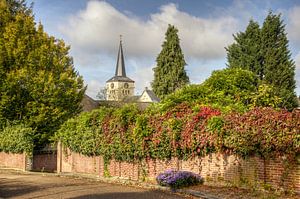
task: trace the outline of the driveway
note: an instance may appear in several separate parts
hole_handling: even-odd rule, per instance
[[[129,199],[180,199],[188,198],[181,195],[173,194],[166,192],[155,190],[150,190],[134,187],[99,182],[94,180],[70,178],[71,177],[61,177],[53,175],[30,174],[6,172],[1,171],[0,174],[0,198],[22,198],[39,199],[43,198],[48,199],[62,199],[66,198],[79,199]]]

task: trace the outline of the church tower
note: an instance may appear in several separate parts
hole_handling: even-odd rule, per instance
[[[115,74],[115,76],[108,80],[106,83],[107,96],[107,100],[112,101],[122,101],[124,98],[134,96],[134,84],[135,82],[126,76],[125,64],[124,60],[121,35],[120,37],[120,41],[116,67]]]

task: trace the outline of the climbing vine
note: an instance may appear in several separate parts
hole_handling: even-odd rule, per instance
[[[241,155],[245,157],[253,155],[259,155],[265,158],[276,156],[288,155],[291,159],[300,153],[300,113],[270,108],[255,108],[245,113],[232,112],[228,113],[223,113],[218,109],[196,103],[182,103],[163,112],[159,111],[154,111],[155,107],[142,112],[134,105],[127,105],[121,108],[101,108],[89,113],[84,113],[74,118],[67,121],[56,134],[56,139],[61,140],[64,145],[74,151],[89,156],[98,155],[102,155],[106,161],[113,159],[120,161],[140,161],[147,158],[166,159],[173,157],[185,159],[197,156],[202,156],[214,152],[226,152]]]

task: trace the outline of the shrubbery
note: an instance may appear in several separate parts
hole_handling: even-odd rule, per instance
[[[257,77],[253,72],[237,68],[232,69],[227,69],[215,71],[212,74],[206,81],[198,85],[189,85],[169,95],[158,105],[161,111],[164,111],[183,102],[188,103],[195,103],[195,102],[208,105],[219,109],[223,112],[229,112],[233,111],[244,112],[249,110],[254,107],[271,107],[278,108],[282,100],[282,99],[275,95],[274,87],[259,81]]]
[[[232,113],[224,117],[224,125],[221,130],[224,137],[224,145],[235,153],[244,156],[248,156],[252,154],[258,154],[264,157],[287,155],[293,156],[300,153],[300,112],[289,112],[285,110],[275,110],[271,108],[255,108],[244,114]]]
[[[9,125],[0,131],[0,151],[16,153],[21,153],[26,152],[27,154],[31,154],[33,150],[34,144],[34,140],[33,138],[34,134],[34,130],[22,124],[17,124],[19,125]]]
[[[114,158],[119,161],[137,161],[148,157],[165,160],[174,157],[185,159],[197,156],[202,156],[214,152],[226,152],[241,155],[245,157],[257,154],[267,158],[278,155],[288,155],[292,157],[300,153],[300,113],[281,110],[276,110],[272,108],[256,108],[244,113],[233,112],[227,113],[223,113],[218,109],[196,103],[185,104],[184,102],[162,113],[150,111],[141,112],[133,105],[128,105],[122,108],[116,109],[110,109],[104,108],[88,113],[83,113],[79,117],[72,119],[65,123],[56,135],[56,140],[61,140],[64,145],[73,151],[87,155],[102,155],[107,160]]]
[[[168,96],[160,103],[151,105],[146,111],[142,112],[133,104],[113,109],[101,108],[90,113],[84,113],[75,118],[68,120],[56,134],[56,140],[61,140],[64,145],[73,151],[87,155],[102,155],[108,161],[113,158],[119,161],[137,161],[147,158],[152,158],[165,160],[174,157],[185,159],[208,154],[214,152],[228,152],[244,156],[249,156],[257,154],[266,158],[278,155],[288,155],[292,157],[300,153],[300,113],[281,110],[276,108],[281,99],[274,95],[271,86],[264,84],[257,86],[258,80],[252,72],[240,69],[227,69],[220,71],[215,71],[210,78],[200,85],[192,85],[184,88]]]

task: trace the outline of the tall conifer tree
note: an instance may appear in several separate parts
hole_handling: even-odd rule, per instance
[[[154,79],[152,83],[152,87],[154,92],[159,98],[163,99],[166,95],[171,93],[189,83],[189,79],[184,68],[186,64],[180,45],[179,38],[177,34],[178,33],[178,29],[172,25],[169,25],[167,31],[165,35],[165,40],[162,46],[162,49],[156,60],[157,65],[154,69]]]
[[[265,82],[274,86],[277,95],[282,98],[282,102],[281,106],[290,109],[297,106],[296,95],[294,89],[296,88],[295,75],[295,63],[291,58],[291,54],[288,48],[288,42],[287,35],[285,31],[285,26],[281,19],[281,15],[276,15],[270,12],[264,21],[261,33],[262,33],[262,50],[263,56],[264,78]]]
[[[227,48],[226,47],[228,63],[229,68],[240,68],[254,72],[261,79],[263,78],[262,57],[261,50],[260,52],[261,46],[261,35],[260,31],[259,24],[251,19],[247,27],[245,32],[240,32],[235,35],[234,36],[235,43],[234,43]]]
[[[285,30],[285,26],[281,19],[281,15],[276,15],[270,12],[266,18],[261,29],[259,27],[258,23],[251,20],[245,32],[241,32],[233,36],[235,41],[236,42],[226,48],[227,52],[228,66],[230,68],[240,68],[252,71],[259,77],[262,83],[270,84],[274,88],[275,94],[280,97],[282,102],[279,106],[283,108],[291,109],[297,106],[295,91],[295,66],[294,62],[291,58],[291,54],[288,48],[288,42]]]

